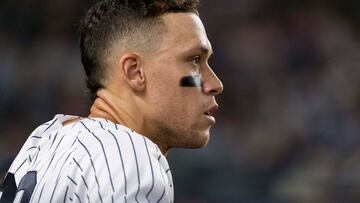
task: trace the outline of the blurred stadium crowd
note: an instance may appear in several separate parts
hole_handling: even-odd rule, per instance
[[[198,150],[180,149],[173,150],[169,155],[175,186],[175,201],[181,203],[355,203],[360,202],[360,32],[360,5],[357,1],[235,0],[202,0],[201,14],[214,50],[210,64],[223,82],[226,90],[218,99],[220,110],[217,114],[217,126],[213,129],[210,143],[206,148]],[[89,106],[80,59],[77,36],[78,19],[95,0],[1,0],[0,8],[0,180],[26,138],[36,126],[50,119],[57,113],[87,115]]]

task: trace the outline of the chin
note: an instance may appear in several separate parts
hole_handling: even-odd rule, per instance
[[[191,129],[193,130],[185,131],[178,130],[177,129],[177,133],[172,133],[172,136],[167,136],[167,138],[171,138],[168,143],[170,148],[200,148],[204,147],[208,144],[210,137],[209,128],[205,129],[198,130],[194,130],[194,128]],[[178,132],[180,132],[182,133],[178,133]]]
[[[192,148],[200,148],[204,147],[208,144],[210,136],[209,131],[206,132],[197,134],[196,136],[195,134],[193,138],[192,138],[190,143],[188,144],[191,145],[187,147]]]

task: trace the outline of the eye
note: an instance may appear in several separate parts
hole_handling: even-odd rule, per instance
[[[191,62],[195,65],[199,65],[201,62],[201,57],[200,56],[196,56],[192,58],[191,57]]]

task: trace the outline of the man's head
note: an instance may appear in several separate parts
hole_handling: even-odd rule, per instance
[[[199,3],[198,0],[147,0],[101,0],[92,7],[88,12],[81,23],[80,32],[80,39],[81,57],[85,70],[87,78],[87,85],[94,100],[97,90],[104,87],[107,79],[107,73],[109,65],[109,59],[114,57],[113,49],[117,46],[124,50],[143,51],[151,51],[156,48],[156,44],[160,40],[162,35],[166,30],[160,17],[166,13],[179,12],[189,12],[198,14],[197,8]]]
[[[216,123],[211,115],[218,108],[214,97],[222,92],[223,87],[220,81],[208,65],[208,60],[212,53],[212,48],[198,14],[197,9],[198,2],[194,0],[177,0],[131,1],[127,2],[111,0],[98,4],[95,9],[91,9],[84,22],[91,20],[101,27],[87,26],[93,33],[86,39],[86,32],[91,32],[83,29],[81,39],[82,59],[86,70],[89,86],[99,98],[106,100],[111,107],[110,111],[114,111],[121,119],[114,119],[148,137],[166,151],[173,147],[203,147],[208,141],[210,128]],[[112,13],[123,12],[115,17],[107,14],[103,16],[94,15],[96,10],[102,10],[110,4],[120,11],[111,11]],[[114,25],[106,23],[118,19]],[[105,18],[104,22],[100,22],[102,18]]]

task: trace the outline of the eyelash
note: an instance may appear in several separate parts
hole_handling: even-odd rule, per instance
[[[201,61],[201,57],[200,56],[196,56],[192,58],[191,61],[194,65],[199,65]]]

